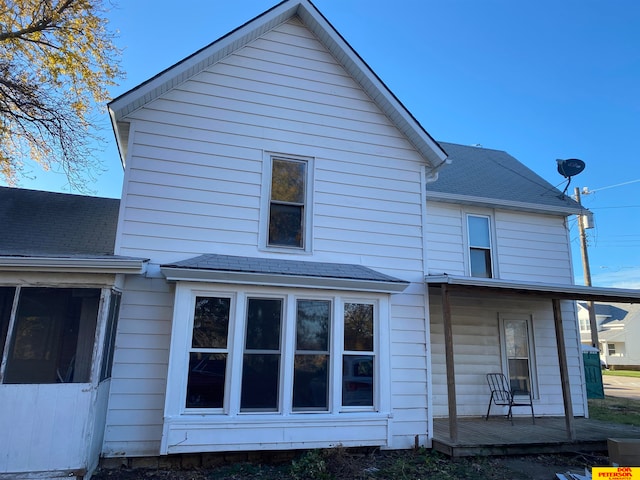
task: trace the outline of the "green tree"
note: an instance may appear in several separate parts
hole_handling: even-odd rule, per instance
[[[65,173],[71,187],[82,190],[86,187],[86,179],[101,168],[95,155],[101,140],[94,119],[99,107],[104,105],[108,98],[108,88],[124,75],[119,66],[121,52],[114,44],[115,33],[107,29],[106,8],[101,0],[0,0],[0,175],[11,185],[15,184],[24,173],[25,159],[30,159],[40,164],[44,170],[55,168]]]

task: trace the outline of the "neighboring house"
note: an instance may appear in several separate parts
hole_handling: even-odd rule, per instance
[[[605,304],[595,303],[596,322],[598,330],[600,357],[606,366],[619,369],[640,369],[640,304],[612,303]],[[591,332],[587,303],[578,302],[578,316],[580,327],[582,344],[591,344]]]
[[[399,449],[432,444],[434,418],[484,415],[488,401],[487,372],[504,371],[515,388],[532,391],[536,416],[587,415],[575,300],[640,300],[640,292],[573,286],[567,219],[582,208],[505,152],[436,142],[308,0],[287,0],[110,103],[109,108],[125,172],[113,255],[80,250],[82,262],[53,250],[55,276],[45,278],[47,286],[90,285],[101,293],[89,384],[78,384],[77,395],[93,395],[84,410],[70,408],[81,400],[47,407],[66,421],[86,422],[87,429],[74,431],[74,440],[93,438],[105,457],[132,457],[201,452],[367,446]],[[1,256],[2,281],[8,289],[42,283],[41,273],[21,274],[21,268],[37,261],[29,253]],[[122,291],[111,376],[100,374],[100,361],[110,367],[109,318],[105,304]],[[22,463],[1,464],[0,472],[28,471],[42,453],[25,445]],[[2,382],[0,395],[11,395],[14,407],[41,387],[30,380],[21,392]],[[26,402],[16,420],[4,409],[3,430],[35,420]],[[13,301],[7,329],[21,318]],[[60,383],[45,388],[65,392],[76,384]],[[89,470],[96,460],[94,448],[83,466]],[[0,439],[1,452],[14,447]]]

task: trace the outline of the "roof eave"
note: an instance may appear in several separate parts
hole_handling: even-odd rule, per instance
[[[573,300],[584,300],[629,303],[640,303],[640,289],[624,289],[609,287],[598,287],[569,284],[554,284],[538,282],[527,282],[503,279],[456,276],[443,274],[445,275],[428,275],[424,278],[426,284],[435,286],[448,285],[459,287],[482,289],[490,289],[507,293],[524,294],[528,293],[549,298]]]
[[[160,270],[168,281],[205,282],[248,285],[261,285],[282,287],[307,288],[320,288],[378,293],[398,293],[404,291],[410,282],[400,281],[396,282],[372,280],[309,276],[272,273],[245,272],[211,269],[201,269],[167,266],[161,266]]]
[[[79,256],[75,257],[53,256],[0,256],[0,270],[5,271],[73,273],[120,274],[141,274],[145,272],[148,260],[139,258],[119,257],[87,257]]]
[[[426,196],[427,201],[459,204],[493,208],[498,208],[536,213],[565,216],[586,214],[589,211],[583,207],[570,205],[549,205],[540,203],[522,202],[510,200],[455,194],[440,192],[427,191]]]

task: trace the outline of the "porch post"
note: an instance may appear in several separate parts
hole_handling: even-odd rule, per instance
[[[453,350],[453,339],[451,315],[451,309],[448,288],[446,284],[442,284],[442,303],[445,347],[445,354],[447,381],[448,403],[449,432],[450,438],[455,443],[458,437],[457,418],[457,407],[455,383],[454,355]]]
[[[561,383],[563,396],[565,416],[565,420],[567,435],[570,440],[575,440],[575,432],[574,417],[571,399],[571,395],[564,335],[562,323],[562,317],[560,300],[554,297],[552,300],[556,339],[559,360]]]

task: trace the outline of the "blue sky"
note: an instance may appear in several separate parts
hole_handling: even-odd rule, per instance
[[[507,151],[551,183],[564,189],[564,179],[556,172],[556,159],[577,158],[586,161],[586,170],[573,180],[569,193],[577,186],[594,192],[582,197],[583,204],[595,213],[595,228],[588,231],[592,281],[594,285],[640,288],[640,72],[640,3],[636,0],[394,0],[314,0],[318,8],[422,124],[436,140],[477,145]],[[134,0],[123,0],[109,14],[111,27],[120,31],[118,45],[124,49],[122,66],[128,77],[112,90],[114,98],[273,6],[275,0]],[[100,116],[108,143],[101,154],[105,171],[96,182],[88,185],[98,196],[120,197],[122,172],[106,111]],[[64,176],[53,173],[43,174],[35,167],[19,186],[52,191],[68,191]],[[576,283],[583,283],[576,218],[570,217],[571,235]]]

